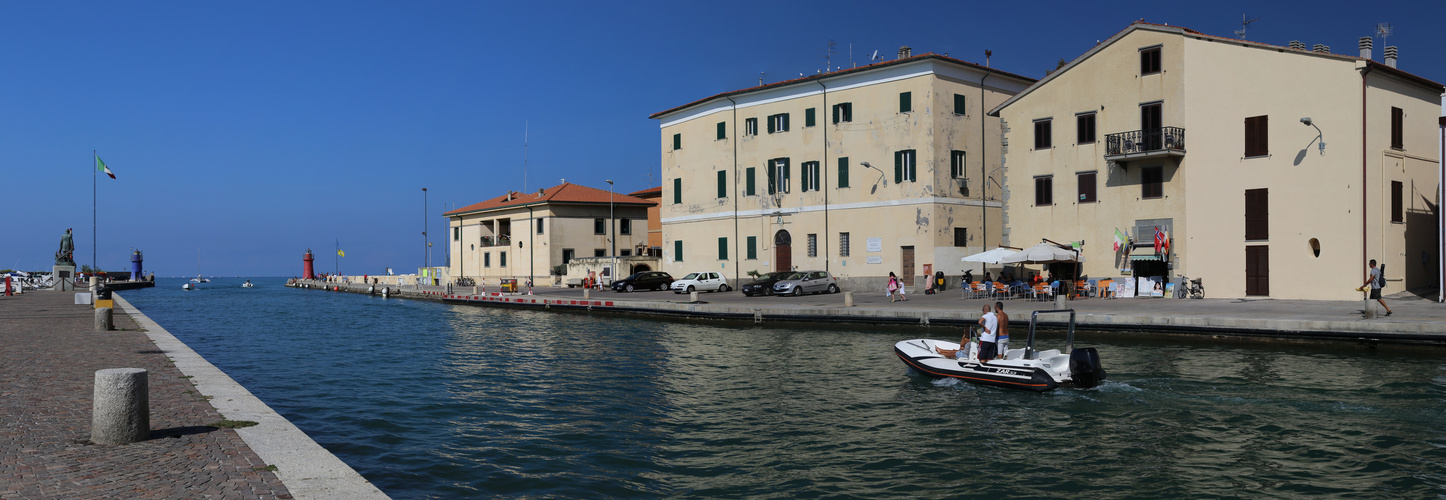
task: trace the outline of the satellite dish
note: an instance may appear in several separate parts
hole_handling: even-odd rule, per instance
[[[871,60],[878,60],[878,50],[875,50],[872,55],[870,59]]]

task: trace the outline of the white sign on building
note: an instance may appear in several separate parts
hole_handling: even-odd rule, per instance
[[[882,242],[881,238],[868,238],[866,241],[866,250],[869,252],[880,252],[882,249]]]

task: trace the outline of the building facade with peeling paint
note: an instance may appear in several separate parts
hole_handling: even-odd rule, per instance
[[[1329,53],[1329,47],[1281,46],[1208,35],[1184,28],[1136,22],[991,111],[1004,122],[1005,243],[1026,247],[1046,240],[1083,243],[1083,273],[1092,278],[1203,277],[1207,296],[1339,300],[1360,299],[1368,259],[1385,265],[1389,293],[1435,286],[1438,280],[1437,205],[1439,159],[1434,138],[1441,85],[1396,68],[1396,47],[1386,47],[1384,63],[1371,60],[1372,39],[1360,40],[1360,56]],[[1116,250],[1113,244],[1117,230],[1136,242]],[[1169,245],[1156,250],[1153,234],[1158,226]]]
[[[910,56],[904,48],[897,60],[800,78],[716,95],[651,115],[660,122],[662,254],[664,270],[676,275],[697,271],[722,271],[735,285],[748,279],[748,271],[827,270],[840,278],[846,289],[877,286],[891,271],[912,285],[928,265],[954,279],[971,266],[960,259],[1000,243],[999,120],[985,113],[1035,80],[935,54]]]

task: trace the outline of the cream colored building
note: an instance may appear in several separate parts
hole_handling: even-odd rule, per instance
[[[663,266],[667,272],[721,271],[734,283],[748,279],[747,271],[820,269],[830,271],[852,286],[872,286],[893,271],[910,283],[929,264],[955,278],[967,267],[960,258],[999,243],[998,120],[984,113],[1034,80],[935,54],[909,56],[905,47],[897,60],[724,93],[654,114],[661,127]],[[996,179],[994,187],[985,183],[986,176]]]
[[[448,271],[452,278],[469,277],[494,286],[503,278],[530,279],[537,285],[549,283],[554,267],[564,265],[575,258],[592,257],[630,256],[647,248],[647,211],[652,202],[626,195],[569,183],[559,185],[528,193],[510,191],[501,196],[447,212],[451,261]],[[633,269],[621,269],[624,277]],[[611,246],[615,234],[617,247]]]
[[[1387,48],[1384,62],[1372,61],[1369,37],[1362,40],[1361,57],[1329,53],[1325,46],[1310,51],[1296,41],[1289,47],[1211,36],[1184,28],[1136,22],[993,110],[1005,123],[1005,241],[1014,246],[1031,246],[1045,238],[1062,243],[1083,241],[1083,272],[1092,278],[1140,275],[1203,277],[1208,296],[1359,300],[1368,258],[1385,264],[1389,293],[1435,285],[1439,271],[1436,216],[1438,157],[1434,132],[1442,85],[1395,68],[1395,47]],[[1115,252],[1112,243],[1116,229],[1145,244]],[[1171,250],[1157,257],[1152,242],[1156,225],[1168,235]]]

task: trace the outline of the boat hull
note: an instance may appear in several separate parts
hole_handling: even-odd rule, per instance
[[[913,356],[896,347],[895,352],[906,365],[934,378],[955,378],[977,384],[1004,388],[1042,392],[1054,390],[1061,385],[1041,368],[1006,366],[1001,363],[983,364],[972,361],[955,360],[939,356]]]

